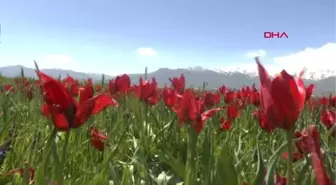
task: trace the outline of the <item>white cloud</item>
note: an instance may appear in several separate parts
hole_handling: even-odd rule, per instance
[[[142,47],[144,48],[138,48],[137,50],[137,54],[143,56],[157,56],[157,53],[154,49],[150,48],[146,48]]]
[[[266,51],[261,49],[259,50],[253,51],[246,53],[246,57],[251,58],[253,58],[257,56],[262,57],[266,56]]]
[[[336,43],[328,43],[318,48],[307,48],[304,50],[297,53],[290,54],[285,56],[276,57],[273,59],[275,67],[276,66],[278,66],[283,68],[287,70],[286,71],[294,73],[295,71],[298,72],[303,68],[305,67],[307,68],[307,72],[313,72],[320,73],[318,72],[336,71]]]
[[[328,43],[318,48],[307,48],[301,51],[282,56],[275,57],[271,59],[271,62],[267,63],[261,58],[261,61],[270,74],[273,75],[280,72],[284,69],[291,74],[298,74],[303,68],[307,69],[304,77],[312,78],[310,77],[319,78],[323,76],[327,76],[336,75],[336,43]],[[254,62],[236,64],[231,66],[226,66],[219,69],[222,71],[243,71],[247,72],[256,73],[257,68],[255,62]],[[262,57],[262,53],[265,57],[266,52],[260,52],[264,50],[259,50],[259,56]],[[252,54],[253,52],[251,52],[246,55],[252,57],[257,56]],[[255,54],[258,52],[253,53]]]

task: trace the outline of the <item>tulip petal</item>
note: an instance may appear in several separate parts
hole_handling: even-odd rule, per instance
[[[41,72],[38,72],[38,74],[41,80],[45,82],[42,85],[43,92],[45,93],[45,98],[46,102],[50,105],[56,104],[59,105],[65,110],[69,107],[72,101],[72,98],[63,84],[57,80]]]
[[[103,94],[99,94],[101,95],[97,95],[94,99],[94,102],[92,114],[95,115],[99,113],[106,108],[110,106],[118,107],[119,105],[117,101],[109,96]]]
[[[271,84],[271,80],[269,75],[267,71],[260,62],[258,57],[255,58],[255,59],[257,63],[258,69],[258,73],[261,85],[266,88],[270,87]]]
[[[207,120],[213,116],[220,110],[222,109],[220,108],[213,108],[215,109],[211,109],[206,111],[201,114],[202,121],[206,121]]]
[[[65,115],[59,107],[57,107],[49,106],[48,108],[51,114],[51,118],[56,129],[60,131],[65,131],[69,128],[69,124],[67,119]]]
[[[79,93],[79,103],[80,105],[84,103],[87,100],[93,97],[94,93],[94,90],[92,84],[87,84]]]
[[[258,66],[258,70],[260,82],[260,93],[261,109],[264,110],[269,110],[267,109],[273,105],[272,95],[271,97],[270,91],[271,83],[272,83],[267,71],[266,70],[259,61],[259,60],[257,57],[256,60]]]
[[[104,94],[99,94],[101,95],[98,95],[89,99],[79,106],[76,112],[75,119],[76,119],[75,124],[71,127],[76,128],[80,126],[85,123],[91,115],[93,115],[97,114],[106,108],[112,105],[116,106],[117,108],[118,104],[115,100],[108,96]]]
[[[279,110],[277,114],[275,114],[276,118],[272,118],[272,119],[276,119],[277,123],[278,124],[280,128],[289,129],[294,124],[298,117],[299,112],[297,110],[296,100],[295,100],[291,90],[293,85],[292,86],[293,82],[295,85],[295,79],[284,70],[283,70],[280,75],[279,75],[273,79],[271,87],[271,95],[274,103]]]

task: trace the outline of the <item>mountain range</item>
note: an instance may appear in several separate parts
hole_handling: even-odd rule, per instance
[[[169,77],[177,77],[183,74],[186,79],[187,86],[197,87],[195,88],[201,87],[205,84],[207,89],[214,89],[224,85],[230,88],[236,89],[243,86],[255,84],[258,88],[259,82],[257,74],[249,72],[235,71],[228,72],[222,71],[218,71],[207,69],[200,67],[194,67],[196,68],[178,69],[161,68],[156,71],[147,74],[147,79],[155,77],[160,87],[170,84]],[[312,78],[308,78],[304,79],[306,85],[313,83],[315,84],[315,94],[320,94],[335,93],[336,89],[336,75],[329,76],[331,75],[316,79]],[[64,78],[68,74],[74,78],[79,80],[84,79],[91,78],[98,83],[102,78],[102,74],[95,74],[91,73],[77,72],[72,70],[56,69],[40,69],[45,73],[52,76]],[[18,65],[14,66],[0,67],[0,75],[7,77],[15,77],[20,76],[22,68],[26,77],[37,78],[36,74],[34,69]],[[138,83],[139,77],[142,76],[146,76],[143,74],[128,74],[130,77],[133,84]],[[105,79],[108,80],[113,78],[113,76],[105,75]]]

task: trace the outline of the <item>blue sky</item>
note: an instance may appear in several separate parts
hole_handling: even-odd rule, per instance
[[[0,21],[2,28],[0,50],[0,66],[21,64],[27,66],[33,66],[33,60],[37,60],[41,68],[61,68],[89,72],[112,74],[143,72],[145,66],[149,66],[149,71],[153,71],[161,67],[180,68],[199,66],[207,68],[229,70],[237,67],[247,69],[255,69],[253,55],[260,55],[263,62],[276,71],[282,67],[289,68],[294,71],[305,66],[314,70],[318,68],[331,68],[329,64],[336,61],[336,49],[335,0],[285,0],[279,1],[259,0],[135,0],[95,0],[36,0],[24,1],[12,0],[1,2],[0,13]],[[264,39],[262,34],[266,31],[277,32],[286,32],[289,38],[275,39]]]

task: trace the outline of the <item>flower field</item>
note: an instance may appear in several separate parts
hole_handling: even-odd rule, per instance
[[[170,78],[171,84],[159,89],[155,79],[140,79],[138,84],[132,86],[128,75],[121,75],[107,82],[103,78],[100,84],[94,84],[91,79],[79,81],[69,76],[64,79],[55,79],[40,71],[36,63],[37,81],[23,77],[7,80],[1,77],[0,88],[0,185],[11,184],[64,185],[153,185],[279,185],[335,185],[336,171],[336,156],[335,95],[320,97],[313,96],[314,84],[304,84],[300,77],[293,77],[284,70],[277,76],[271,77],[256,57],[256,66],[259,72],[260,90],[253,86],[247,86],[237,90],[227,89],[224,84],[215,91],[204,89],[193,89],[186,87],[186,80],[183,75]]]

